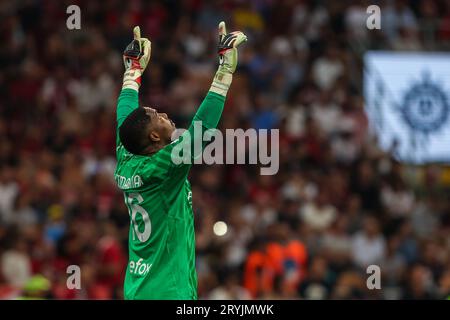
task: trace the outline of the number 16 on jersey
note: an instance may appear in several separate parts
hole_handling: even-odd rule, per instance
[[[131,193],[125,196],[125,201],[127,205],[131,218],[131,227],[133,231],[133,239],[134,241],[136,236],[140,242],[146,242],[149,238],[151,234],[151,223],[149,214],[140,204],[144,202],[143,197],[138,193]],[[142,217],[142,221],[144,225],[144,228],[142,232],[139,229],[138,223],[137,223],[136,219],[138,212]]]

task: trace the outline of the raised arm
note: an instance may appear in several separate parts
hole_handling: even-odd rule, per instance
[[[141,34],[139,26],[135,26],[133,30],[134,39],[126,48],[123,55],[125,70],[123,81],[122,89],[118,99],[116,116],[117,122],[117,128],[119,128],[125,119],[134,109],[138,108],[138,94],[142,75],[149,62],[151,54],[151,42],[146,38],[141,38]]]
[[[219,66],[207,95],[201,104],[195,115],[189,128],[187,134],[191,141],[191,153],[194,157],[198,156],[197,152],[202,150],[194,150],[193,146],[195,145],[193,140],[198,139],[202,139],[201,134],[194,129],[201,126],[203,131],[216,128],[221,117],[224,106],[226,96],[229,88],[232,82],[233,74],[236,70],[238,59],[237,47],[242,43],[246,41],[247,37],[242,32],[238,31],[227,33],[225,24],[222,20],[219,25],[219,43],[218,47],[219,61]],[[202,141],[201,145],[203,147],[207,144]]]

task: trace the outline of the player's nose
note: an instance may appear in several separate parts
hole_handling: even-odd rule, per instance
[[[168,120],[168,117],[166,113],[160,113],[160,115],[164,118]]]

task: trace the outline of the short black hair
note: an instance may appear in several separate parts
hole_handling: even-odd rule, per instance
[[[148,130],[151,120],[150,116],[146,112],[144,108],[139,107],[131,112],[127,117],[122,124],[119,129],[119,134],[120,140],[123,145],[128,152],[135,154],[141,154],[148,145],[149,145]]]

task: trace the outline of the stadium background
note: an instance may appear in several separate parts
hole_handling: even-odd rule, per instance
[[[280,172],[274,176],[260,176],[257,166],[243,165],[194,166],[191,175],[196,226],[199,297],[205,299],[246,299],[251,298],[312,299],[445,299],[450,293],[450,168],[436,165],[413,167],[399,164],[377,148],[375,140],[369,135],[362,94],[362,55],[367,49],[444,51],[450,48],[450,1],[440,0],[353,1],[295,1],[291,0],[213,1],[192,0],[176,1],[43,1],[1,1],[0,7],[0,299],[13,299],[23,295],[61,299],[122,299],[122,279],[127,260],[128,213],[113,180],[115,161],[115,105],[123,75],[121,53],[130,40],[132,27],[137,24],[152,42],[152,58],[141,87],[140,102],[168,113],[178,125],[184,128],[209,87],[215,69],[216,23],[225,19],[230,30],[244,30],[250,38],[240,53],[239,68],[228,97],[220,128],[280,128]],[[382,12],[382,31],[364,29],[369,4],[379,4]],[[382,290],[367,290],[366,265],[378,264],[382,271]],[[81,7],[81,30],[66,29],[66,8],[73,3]],[[81,266],[81,290],[66,289],[66,267],[73,264]],[[213,224],[220,219],[228,224],[228,232],[222,238],[213,233]]]

